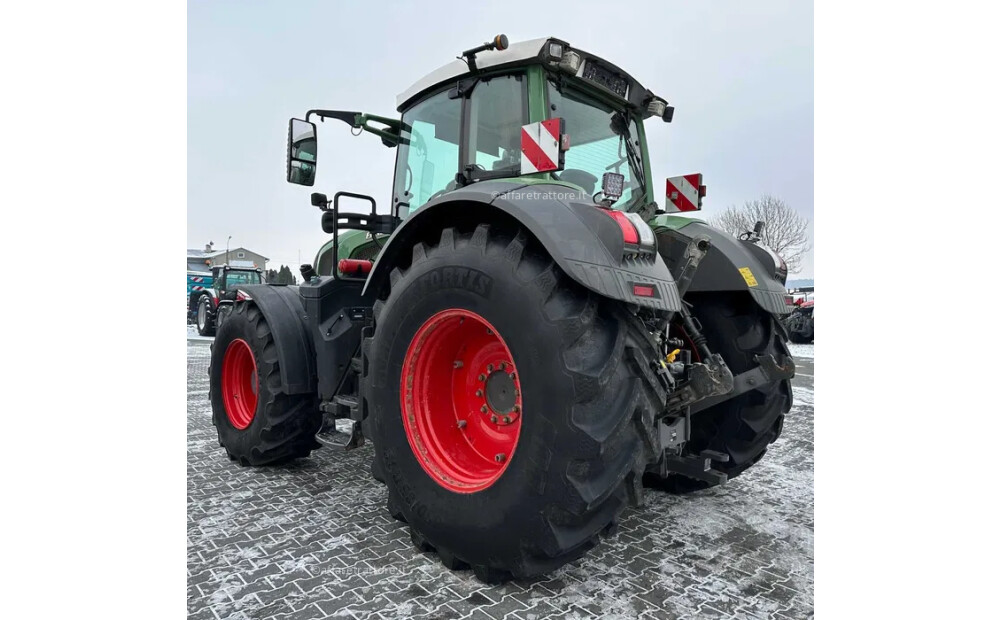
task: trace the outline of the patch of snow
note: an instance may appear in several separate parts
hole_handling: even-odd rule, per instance
[[[799,344],[789,343],[789,347],[791,354],[794,358],[807,358],[814,359],[814,344]]]

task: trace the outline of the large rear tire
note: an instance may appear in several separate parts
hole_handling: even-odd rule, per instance
[[[543,574],[579,557],[598,543],[600,534],[612,530],[629,497],[641,492],[641,475],[654,453],[653,414],[664,406],[665,392],[650,368],[655,350],[640,326],[619,304],[598,298],[569,279],[522,233],[504,233],[480,224],[473,234],[444,229],[438,245],[416,244],[410,268],[393,270],[388,298],[375,304],[375,330],[369,346],[363,389],[371,415],[378,472],[387,482],[389,514],[409,524],[414,543],[423,551],[436,551],[448,569],[472,568],[479,579],[491,583]]]
[[[685,445],[685,454],[695,455],[706,449],[729,454],[729,463],[716,463],[714,467],[726,473],[729,479],[735,478],[761,459],[769,446],[780,435],[785,414],[790,410],[792,397],[790,380],[771,383],[692,415],[691,440]],[[693,305],[692,312],[701,324],[711,350],[721,355],[735,376],[756,366],[754,355],[789,355],[782,331],[771,315],[762,309],[747,295],[695,294],[685,299]],[[710,483],[674,474],[664,477],[648,472],[643,479],[647,486],[675,493],[685,493],[711,487]]]
[[[220,328],[212,347],[210,370],[210,395],[213,411],[213,423],[217,429],[220,445],[225,448],[230,458],[244,465],[256,466],[277,464],[308,455],[312,450],[322,445],[315,439],[322,420],[315,394],[285,394],[281,387],[279,361],[271,329],[262,313],[252,302],[239,302]]]

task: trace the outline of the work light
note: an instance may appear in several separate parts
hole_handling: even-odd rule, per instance
[[[559,68],[575,75],[578,71],[582,63],[582,58],[578,53],[566,50],[563,54],[562,58],[559,63]]]
[[[667,104],[664,100],[657,98],[653,98],[649,103],[646,110],[652,115],[662,117],[666,110]]]
[[[602,191],[604,198],[613,202],[619,199],[623,193],[624,185],[624,175],[612,172],[607,172],[603,174],[602,183]]]

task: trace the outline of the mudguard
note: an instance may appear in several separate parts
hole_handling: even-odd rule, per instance
[[[252,301],[262,312],[272,332],[279,362],[280,376],[283,391],[288,394],[298,394],[316,391],[315,359],[312,342],[307,331],[306,314],[297,286],[262,284],[238,286],[236,290],[241,290],[251,297]]]
[[[679,262],[690,239],[698,235],[705,235],[711,240],[712,248],[701,263],[688,292],[731,291],[747,291],[764,310],[779,315],[788,315],[792,308],[786,304],[786,290],[783,282],[779,279],[780,267],[765,248],[748,241],[742,241],[699,220],[669,215],[654,218],[651,224],[657,237],[658,251],[669,266],[674,267]]]
[[[498,219],[515,220],[540,242],[559,267],[574,281],[602,296],[645,307],[667,311],[680,311],[681,303],[677,288],[667,264],[658,254],[632,259],[623,259],[624,247],[621,230],[614,220],[596,208],[591,197],[574,188],[549,182],[527,184],[522,181],[484,181],[451,191],[417,209],[396,229],[377,259],[364,289],[364,294],[380,290],[401,258],[407,258],[413,244],[428,227],[437,229],[461,223],[488,222]],[[633,294],[635,284],[654,287],[654,297],[640,297]]]

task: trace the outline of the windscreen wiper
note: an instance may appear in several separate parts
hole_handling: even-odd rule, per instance
[[[639,183],[642,195],[645,195],[645,182],[644,173],[640,157],[632,143],[628,120],[619,112],[614,115],[612,119],[612,128],[620,137],[621,143],[624,143],[627,157],[631,171]]]

